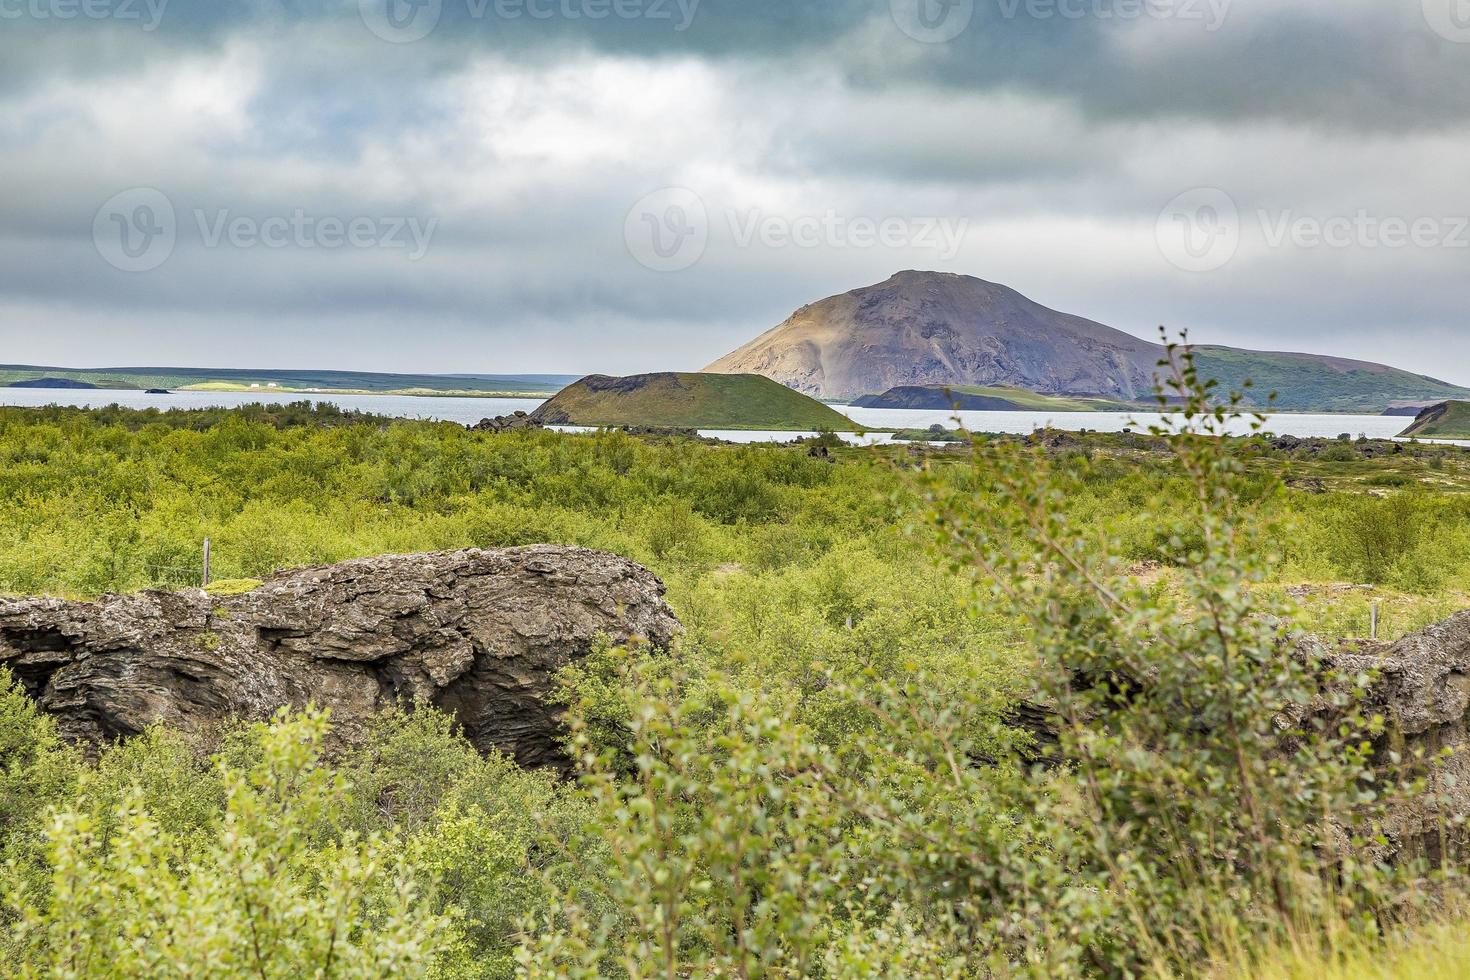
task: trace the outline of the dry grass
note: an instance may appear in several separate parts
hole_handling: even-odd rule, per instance
[[[1470,977],[1470,920],[1457,918],[1413,931],[1398,939],[1384,943],[1367,941],[1345,934],[1334,938],[1332,953],[1283,950],[1262,958],[1248,967],[1231,970],[1221,975],[1236,980],[1395,980],[1449,980]]]

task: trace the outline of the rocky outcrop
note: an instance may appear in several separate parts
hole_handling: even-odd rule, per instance
[[[1394,455],[1424,456],[1426,451],[1399,442],[1387,439],[1368,439],[1362,435],[1355,439],[1347,432],[1334,439],[1315,437],[1302,438],[1283,435],[1270,440],[1269,445],[1273,450],[1293,455],[1303,459],[1314,459],[1325,453],[1335,454],[1343,458],[1361,458],[1370,459]]]
[[[623,425],[617,430],[632,436],[654,438],[676,438],[703,442],[707,444],[721,444],[722,440],[715,438],[702,437],[698,429],[689,427],[654,426],[642,425]]]
[[[524,411],[518,410],[511,415],[482,419],[479,423],[468,427],[471,431],[478,431],[495,433],[536,429],[544,428],[543,424]]]
[[[1337,731],[1347,703],[1364,716],[1385,718],[1386,732],[1373,745],[1373,760],[1388,785],[1400,779],[1425,778],[1431,790],[1391,803],[1384,814],[1387,845],[1381,852],[1384,856],[1409,855],[1437,862],[1446,849],[1462,855],[1470,850],[1470,697],[1470,610],[1391,643],[1353,642],[1334,649],[1311,636],[1296,639],[1296,655],[1317,664],[1324,683],[1322,693],[1312,701],[1277,717],[1281,730]],[[1060,720],[1049,704],[1025,699],[1008,709],[1006,723],[1030,734],[1033,744],[1023,758],[1050,768],[1059,762]],[[1359,699],[1329,696],[1339,677],[1350,682],[1362,675],[1374,678]],[[1295,743],[1286,737],[1281,748],[1290,753]],[[1148,682],[1134,677],[1130,683],[1145,688]]]
[[[1375,679],[1356,706],[1365,717],[1382,716],[1388,731],[1374,743],[1374,761],[1388,776],[1423,775],[1431,790],[1395,804],[1388,811],[1386,831],[1392,851],[1438,860],[1445,847],[1463,853],[1470,845],[1465,823],[1470,820],[1470,610],[1391,643],[1365,642],[1330,651],[1313,638],[1301,641],[1302,652],[1318,660],[1328,674],[1348,678],[1371,674]],[[1330,732],[1339,712],[1328,698],[1319,698],[1308,706],[1304,716],[1325,721]],[[1402,762],[1393,763],[1391,753],[1397,753]]]
[[[99,741],[132,735],[155,723],[204,732],[229,719],[264,719],[283,706],[331,708],[335,736],[350,741],[361,735],[370,717],[393,703],[435,705],[455,715],[469,740],[482,750],[501,749],[526,766],[561,765],[559,710],[549,700],[556,670],[588,653],[600,637],[666,646],[679,628],[656,576],[629,560],[585,548],[546,546],[370,558],[276,574],[245,594],[214,596],[201,590],[111,595],[90,603],[48,598],[0,600],[0,657],[44,709],[57,717],[62,733],[77,740]]]

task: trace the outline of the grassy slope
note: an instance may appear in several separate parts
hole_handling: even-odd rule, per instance
[[[1470,439],[1470,402],[1462,401],[1447,401],[1441,405],[1431,407],[1414,420],[1400,435],[1428,438]]]
[[[534,413],[537,418],[551,423],[596,426],[629,425],[737,429],[816,430],[853,431],[856,425],[832,408],[762,376],[662,373],[623,378],[589,377],[563,390]]]
[[[552,395],[573,378],[543,375],[503,376],[391,374],[367,372],[144,367],[80,369],[19,365],[0,365],[0,387],[14,381],[45,377],[68,378],[117,389],[190,388],[209,390],[249,390],[251,382],[264,386],[274,381],[280,391],[330,391],[335,392],[448,394],[452,393]]]
[[[1223,391],[1238,391],[1247,378],[1253,383],[1252,400],[1263,407],[1270,392],[1278,395],[1272,407],[1280,411],[1381,413],[1392,400],[1428,400],[1470,397],[1470,389],[1392,368],[1381,371],[1339,370],[1331,364],[1291,355],[1207,347],[1196,348],[1196,365],[1203,377],[1218,380]]]
[[[1016,403],[1022,410],[1080,412],[1111,411],[1123,411],[1136,410],[1138,406],[1127,402],[1098,398],[1052,396],[1010,387],[980,387],[962,386],[950,390],[985,397],[1000,397]]]
[[[1002,410],[1070,412],[1125,411],[1136,410],[1139,406],[1120,401],[1097,398],[1053,396],[1009,386],[926,385],[922,386],[902,386],[920,388],[942,394],[946,391],[951,393],[1006,400],[1015,408]]]
[[[1196,348],[1196,363],[1203,377],[1218,380],[1221,391],[1240,391],[1248,379],[1252,384],[1250,402],[1265,407],[1268,394],[1277,394],[1270,407],[1275,411],[1381,414],[1391,401],[1429,401],[1439,399],[1470,398],[1470,389],[1392,368],[1379,371],[1356,369],[1341,370],[1333,364],[1302,356],[1211,347]],[[1142,406],[1107,399],[1045,395],[1014,387],[953,385],[949,391],[1010,401],[1016,410],[1066,412],[1136,410]],[[932,386],[917,386],[939,391],[947,386]]]

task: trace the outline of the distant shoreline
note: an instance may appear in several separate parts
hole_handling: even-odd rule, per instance
[[[128,392],[158,394],[189,393],[219,393],[297,396],[326,395],[421,397],[516,399],[547,399],[553,396],[545,391],[491,390],[462,389],[442,390],[423,388],[381,390],[345,388],[293,388],[280,386],[240,385],[218,382],[208,382],[191,385],[177,385],[164,389],[98,384],[66,385],[62,384],[46,385],[12,383],[0,385],[0,390],[53,391]]]
[[[450,390],[416,389],[382,390],[322,388],[300,388],[241,386],[218,383],[208,383],[199,385],[180,386],[170,390],[181,392],[221,392],[251,394],[387,396],[408,397],[487,398],[536,399],[545,400],[553,396],[543,391],[483,391],[470,389]],[[140,390],[136,389],[108,389],[113,390]]]
[[[51,388],[87,387],[96,389],[126,391],[166,390],[172,392],[240,392],[279,396],[340,396],[377,395],[476,398],[548,398],[577,380],[577,376],[553,374],[443,374],[366,372],[362,371],[230,368],[150,367],[73,368],[41,365],[0,364],[0,387]]]

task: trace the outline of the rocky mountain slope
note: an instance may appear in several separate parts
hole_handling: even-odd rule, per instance
[[[393,703],[431,703],[454,715],[476,748],[504,750],[526,766],[561,765],[559,709],[548,701],[557,669],[590,652],[598,636],[667,645],[680,627],[663,599],[663,584],[642,566],[611,554],[573,547],[537,546],[512,549],[378,557],[278,574],[244,595],[212,596],[201,590],[105,597],[93,603],[47,598],[0,599],[0,658],[69,738],[93,742],[132,735],[157,722],[187,731],[208,731],[231,719],[261,720],[284,707],[329,706],[337,736],[351,740],[374,714]]]
[[[1046,394],[1099,397],[1133,402],[1150,398],[1161,346],[1085,318],[1051,310],[1004,286],[957,274],[907,271],[879,284],[828,298],[798,310],[790,319],[704,369],[716,373],[757,373],[814,396],[847,399],[904,386],[946,385],[1011,386]],[[1232,389],[1250,377],[1261,397],[1275,390],[1279,409],[1305,411],[1382,411],[1391,400],[1470,397],[1470,390],[1379,364],[1320,355],[1247,351],[1206,346],[1197,350],[1200,371]]]

